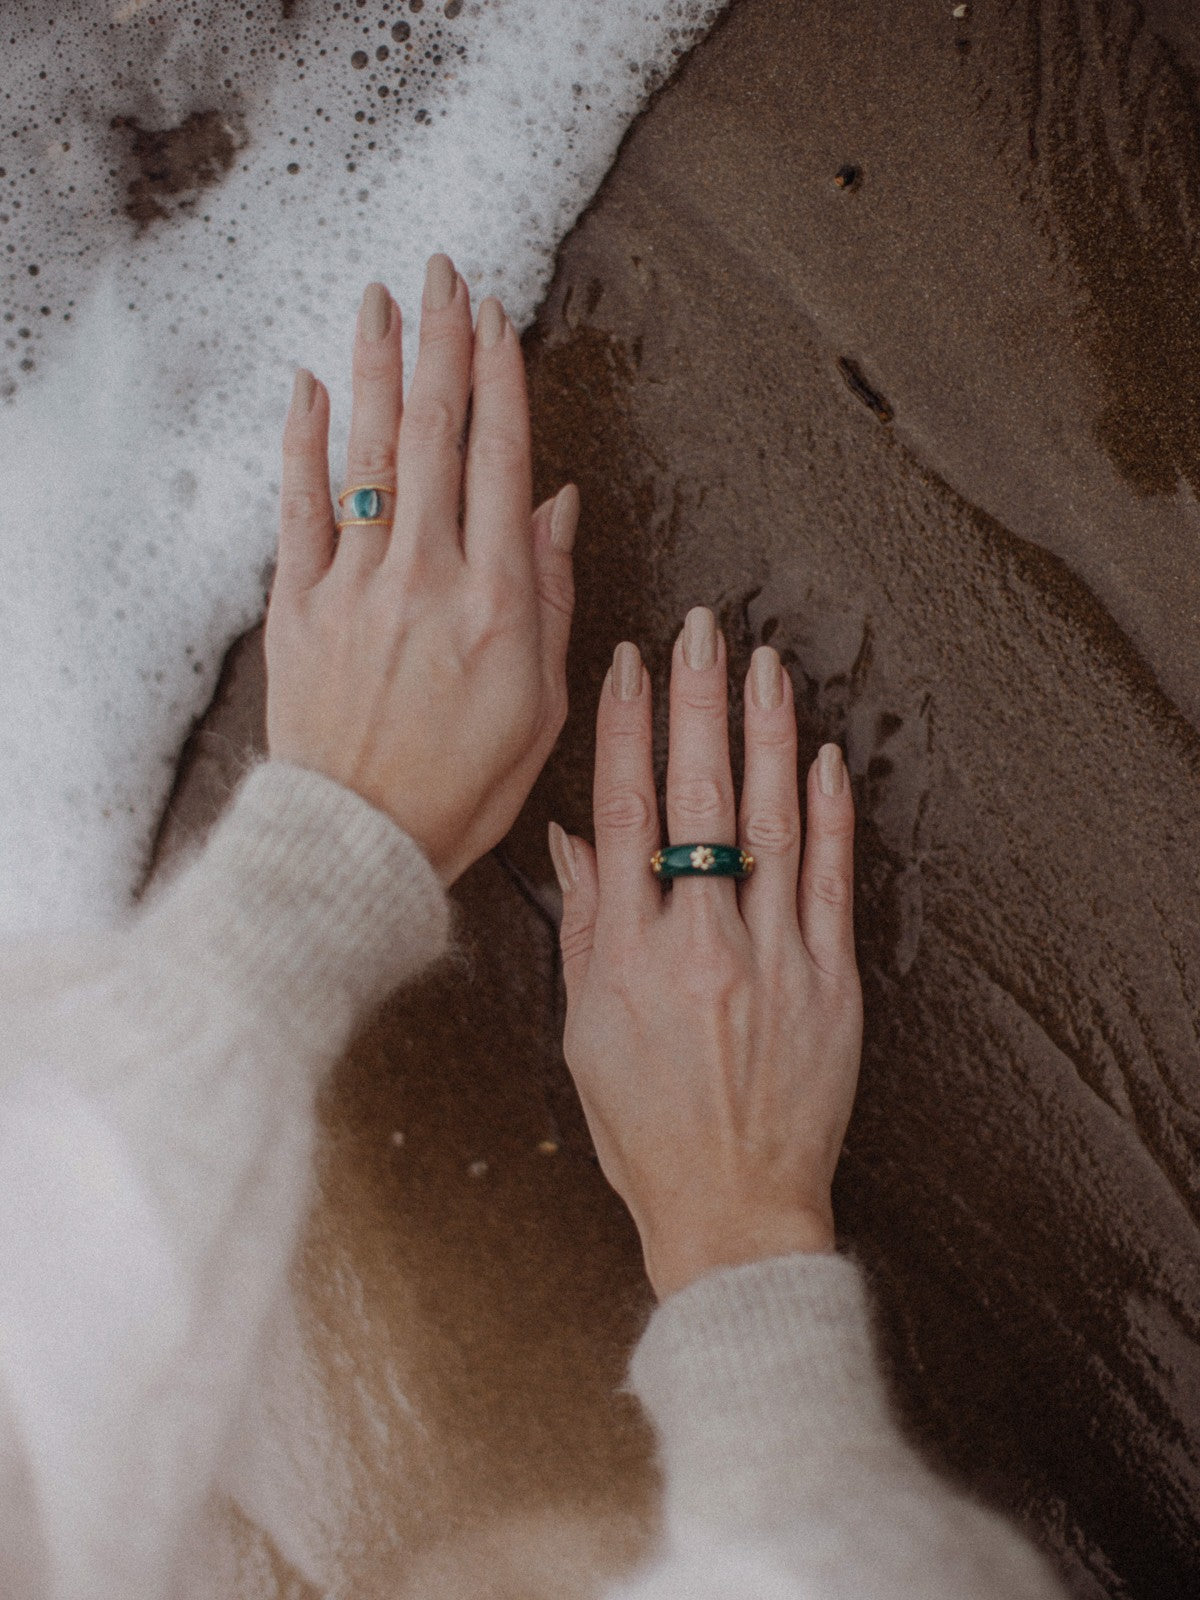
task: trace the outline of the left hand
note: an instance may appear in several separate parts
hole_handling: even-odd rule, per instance
[[[281,521],[277,571],[266,622],[267,734],[269,754],[323,773],[357,792],[415,838],[446,885],[507,833],[560,733],[567,711],[565,660],[573,604],[572,551],[579,497],[571,484],[531,515],[531,451],[521,342],[496,299],[485,300],[473,331],[468,288],[446,256],[433,256],[427,272],[417,364],[407,404],[402,403],[401,311],[381,284],[367,286],[357,328],[346,486],[386,485],[383,510],[391,525],[335,528],[328,469],[329,396],[323,385],[301,369],[284,431]]]

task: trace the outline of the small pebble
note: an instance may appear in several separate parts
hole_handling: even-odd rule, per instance
[[[558,1144],[554,1141],[550,1139],[540,1141],[537,1147],[539,1153],[549,1156],[557,1153],[559,1148]]]
[[[485,1176],[488,1170],[488,1162],[481,1160],[470,1163],[467,1169],[469,1176],[476,1179]]]
[[[964,4],[959,4],[953,8],[952,15],[955,20],[962,20],[966,18],[968,14],[968,5]]]
[[[391,1135],[391,1142],[393,1146],[400,1147],[404,1145],[405,1141],[405,1134],[399,1130],[394,1130]]]
[[[848,164],[840,167],[834,177],[834,184],[841,189],[852,189],[857,185],[860,175],[859,168]]]

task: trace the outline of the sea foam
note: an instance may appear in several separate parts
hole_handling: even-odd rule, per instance
[[[343,0],[339,1],[119,0],[46,6],[43,0],[7,0],[0,35],[0,540],[6,578],[0,590],[0,932],[105,924],[127,906],[142,878],[184,737],[209,703],[226,647],[262,614],[276,540],[280,436],[295,364],[312,367],[332,392],[332,478],[340,482],[349,414],[349,355],[357,303],[367,280],[387,282],[414,328],[425,259],[436,248],[450,253],[478,300],[498,293],[518,328],[527,325],[549,280],[555,247],[600,183],[631,117],[724,7],[704,0]]]

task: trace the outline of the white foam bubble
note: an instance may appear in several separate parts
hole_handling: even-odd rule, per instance
[[[0,588],[0,929],[16,931],[105,921],[125,904],[142,875],[182,741],[207,704],[227,645],[261,614],[275,545],[279,441],[294,365],[311,366],[331,388],[333,478],[340,479],[349,411],[349,350],[357,301],[367,280],[383,279],[414,323],[426,255],[448,250],[478,299],[497,292],[519,327],[527,325],[547,284],[557,243],[596,189],[633,114],[724,7],[712,0],[448,0],[244,0],[82,0],[52,8],[37,0],[8,0],[0,30]],[[210,153],[211,184],[172,192],[172,145],[160,134],[189,120]]]

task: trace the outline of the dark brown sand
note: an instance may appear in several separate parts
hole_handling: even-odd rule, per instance
[[[947,6],[740,0],[629,137],[599,199],[562,249],[555,285],[527,341],[541,494],[572,477],[583,489],[572,715],[562,743],[510,840],[457,888],[467,966],[393,1002],[345,1063],[325,1099],[321,1194],[298,1279],[311,1355],[333,1402],[347,1475],[329,1519],[356,1594],[581,1595],[643,1550],[655,1523],[649,1437],[633,1407],[612,1393],[650,1306],[632,1226],[596,1169],[562,1058],[546,819],[588,831],[592,707],[614,643],[635,637],[661,686],[674,631],[693,602],[718,608],[738,674],[761,639],[785,652],[802,706],[804,761],[826,736],[845,742],[858,800],[858,934],[868,1016],[861,1090],[835,1192],[842,1237],[872,1277],[898,1405],[935,1463],[1028,1528],[1080,1596],[1182,1597],[1200,1592],[1200,737],[1198,146],[1200,27],[1183,7],[1106,0],[995,0],[954,21]],[[216,706],[190,752],[164,842],[167,853],[210,816],[262,718],[257,635],[236,650]]]

